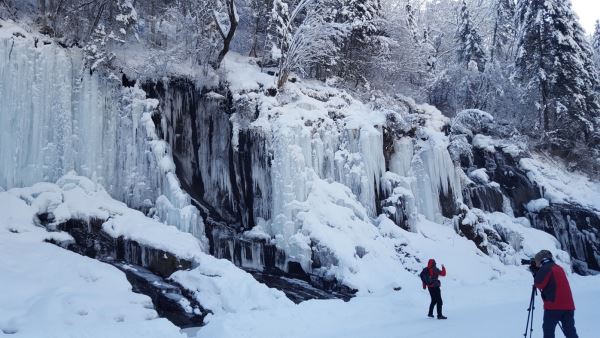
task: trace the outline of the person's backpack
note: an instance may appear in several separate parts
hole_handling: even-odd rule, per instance
[[[432,281],[431,282],[431,277],[429,273],[428,268],[424,268],[420,274],[421,275],[419,275],[423,283],[427,286],[431,285]]]

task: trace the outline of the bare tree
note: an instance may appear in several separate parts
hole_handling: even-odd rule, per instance
[[[215,10],[213,13],[217,29],[223,41],[223,46],[220,52],[214,65],[216,69],[219,68],[226,54],[229,52],[231,43],[234,37],[237,27],[239,23],[239,19],[234,1],[235,0],[225,0],[226,14],[228,19],[229,27],[225,27],[220,17],[220,13]]]
[[[287,18],[287,4],[279,7],[284,13],[273,13],[271,25],[277,26],[273,31],[278,33],[274,40],[277,46],[270,46],[278,51],[279,73],[276,84],[278,88],[282,88],[288,80],[290,73],[295,70],[305,71],[305,67],[326,62],[335,62],[334,59],[339,56],[340,42],[342,38],[349,30],[348,25],[332,22],[326,19],[326,1],[314,0],[301,0]],[[274,12],[278,7],[274,6]],[[299,13],[303,14],[301,19]]]

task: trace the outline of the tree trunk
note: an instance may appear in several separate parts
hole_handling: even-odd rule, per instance
[[[278,79],[277,84],[277,88],[280,89],[287,83],[289,76],[289,71],[287,70],[281,70]]]
[[[233,39],[238,25],[238,21],[236,9],[235,5],[234,0],[228,0],[227,6],[230,25],[227,35],[224,34],[218,21],[216,23],[219,31],[223,39],[223,47],[221,51],[218,56],[215,66],[215,68],[219,68],[225,56],[229,51],[231,42]],[[217,20],[216,16],[214,20]]]

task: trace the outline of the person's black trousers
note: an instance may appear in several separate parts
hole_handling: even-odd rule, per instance
[[[442,307],[443,303],[441,295],[441,291],[440,287],[428,287],[429,292],[431,297],[431,301],[428,314],[430,316],[434,315],[433,314],[433,309],[437,304],[437,313],[438,317],[443,315],[442,314]]]
[[[574,311],[570,310],[544,310],[543,326],[544,338],[555,338],[555,330],[558,323],[560,322],[566,338],[578,338],[576,331],[574,319]]]

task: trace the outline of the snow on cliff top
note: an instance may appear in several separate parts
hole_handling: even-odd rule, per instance
[[[0,39],[2,39],[20,36],[26,36],[30,35],[30,32],[28,32],[20,26],[15,24],[14,22],[0,19]]]
[[[424,104],[417,104],[412,99],[398,96],[395,102],[385,102],[398,109],[384,109],[376,106],[376,102],[363,103],[346,91],[328,85],[322,81],[303,79],[296,77],[294,82],[288,81],[283,88],[279,90],[275,96],[271,96],[267,92],[275,90],[277,78],[262,71],[254,59],[243,56],[236,53],[229,53],[225,58],[222,68],[235,100],[246,102],[255,102],[259,107],[260,115],[252,125],[270,129],[274,121],[289,126],[309,126],[313,123],[330,123],[334,120],[340,121],[345,129],[359,129],[378,132],[378,128],[386,124],[386,114],[392,110],[422,114],[426,116],[425,127],[438,132],[448,120],[435,107]],[[386,101],[394,101],[387,97]]]
[[[522,168],[527,171],[528,178],[538,184],[543,189],[542,192],[543,197],[553,203],[573,203],[584,207],[588,207],[593,209],[600,214],[600,182],[596,182],[591,180],[585,175],[575,172],[568,171],[562,163],[547,157],[543,157],[539,155],[535,155],[531,158],[522,158],[519,163]]]

